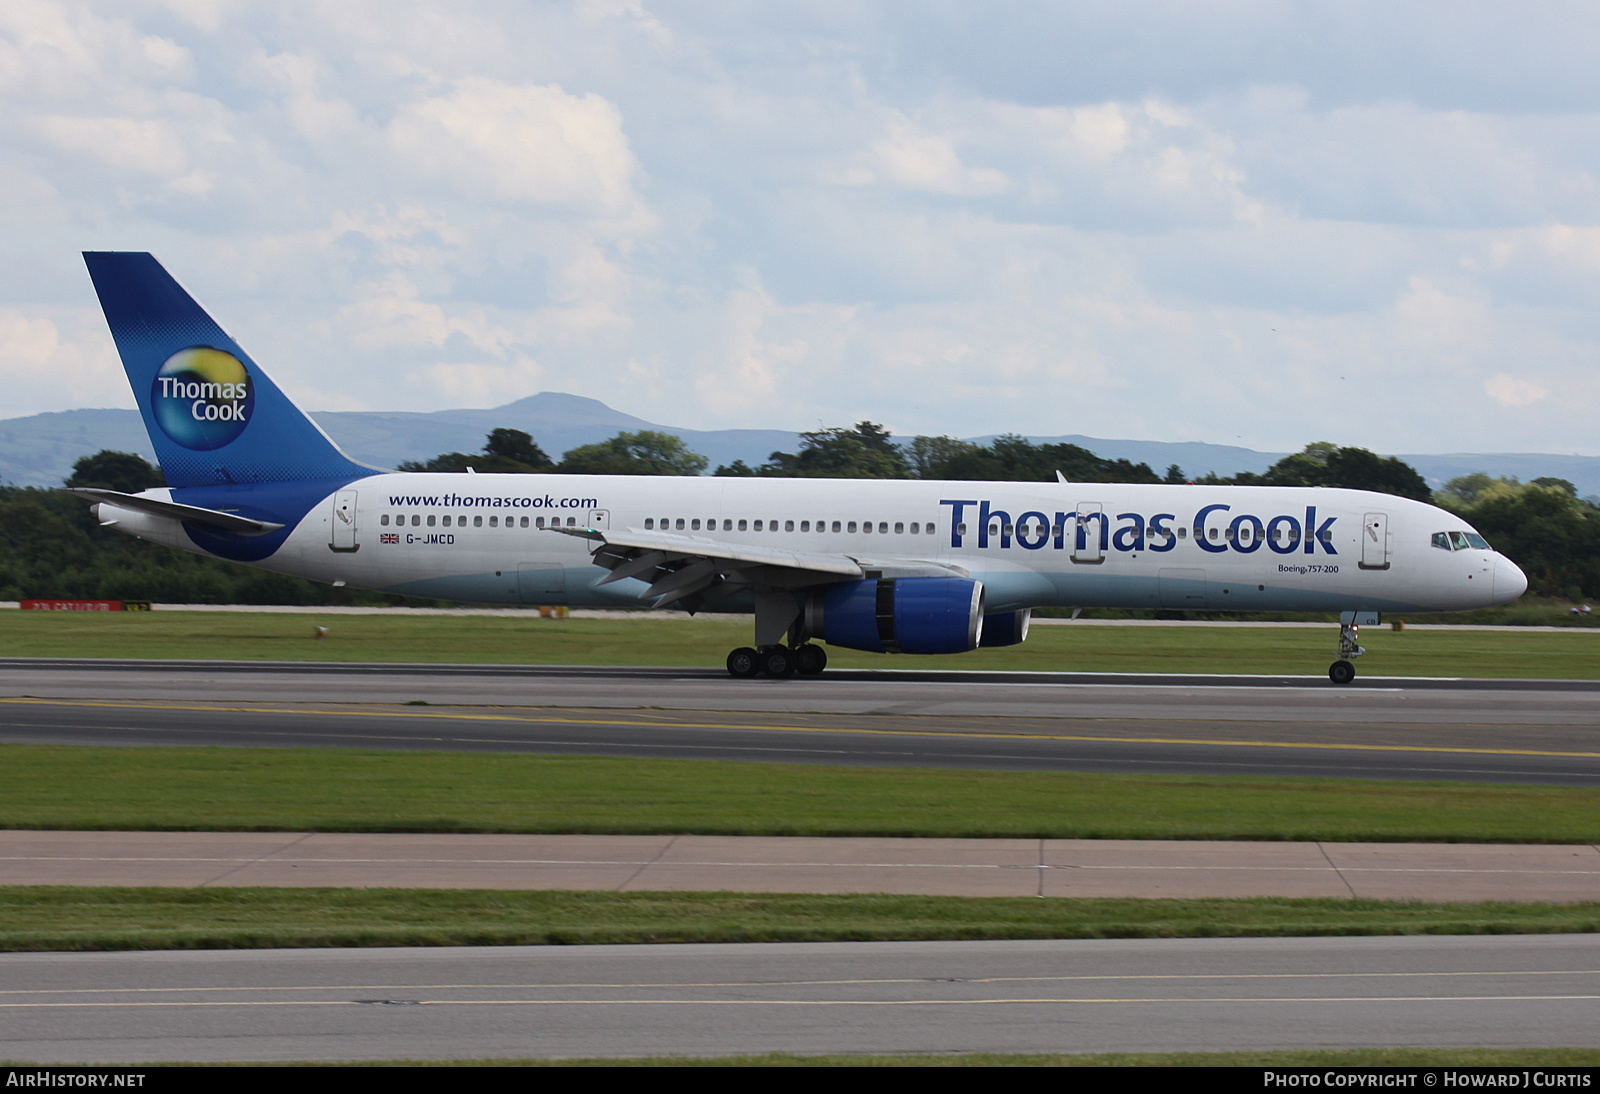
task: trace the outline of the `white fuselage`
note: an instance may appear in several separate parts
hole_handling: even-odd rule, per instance
[[[554,521],[565,527],[664,532],[696,539],[856,560],[866,570],[915,572],[918,562],[960,571],[984,583],[988,612],[1052,606],[1249,611],[1456,611],[1503,603],[1521,595],[1527,580],[1512,562],[1491,549],[1435,546],[1437,533],[1472,531],[1459,517],[1437,507],[1388,495],[1343,489],[1129,484],[389,473],[360,478],[316,501],[273,554],[252,563],[273,571],[393,593],[480,603],[640,606],[645,583],[631,578],[600,585],[609,572],[589,561],[589,541],[548,531]],[[176,521],[101,505],[101,515],[124,531],[184,549],[201,551]],[[146,492],[181,502],[185,490]],[[725,610],[749,610],[733,598]]]

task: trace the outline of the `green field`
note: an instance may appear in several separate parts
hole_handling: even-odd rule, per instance
[[[1568,787],[1300,778],[1164,776],[817,766],[715,761],[336,749],[125,748],[2,745],[0,759],[7,786],[0,798],[0,827],[76,829],[591,833],[945,837],[1234,839],[1586,843],[1600,840],[1600,790]]]
[[[0,611],[0,656],[492,663],[571,665],[653,665],[721,667],[729,649],[752,642],[749,620],[719,619],[540,618],[526,611],[484,616],[349,615],[183,612],[85,613]],[[838,667],[1052,671],[1244,673],[1322,675],[1333,658],[1337,628],[1100,626],[1038,625],[1022,646],[937,657],[890,657],[829,647],[830,664]],[[1600,635],[1594,629],[1461,631],[1368,627],[1361,634],[1369,653],[1357,666],[1366,675],[1571,678],[1600,678]],[[329,628],[326,640],[312,637],[318,625]]]
[[[860,895],[361,889],[160,888],[25,886],[0,888],[0,951],[186,949],[385,946],[536,945],[815,941],[1255,937],[1439,934],[1568,933],[1600,931],[1600,904],[1434,904],[1362,900],[1268,898],[1184,900],[990,898]]]

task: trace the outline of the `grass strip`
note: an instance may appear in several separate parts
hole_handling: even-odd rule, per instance
[[[113,613],[0,611],[0,656],[580,665],[722,666],[729,649],[751,643],[750,623],[742,619],[542,619],[533,613],[462,617],[192,612]],[[1046,671],[1281,674],[1320,676],[1332,659],[1338,630],[1332,624],[1322,629],[1037,626],[1021,646],[933,658],[888,657],[829,647],[830,665],[841,667]],[[1600,636],[1577,628],[1557,632],[1392,630],[1368,627],[1361,634],[1368,653],[1358,668],[1369,675],[1600,679]],[[329,628],[326,640],[313,638],[318,624]]]
[[[0,745],[6,789],[0,800],[0,828],[109,830],[286,831],[1184,839],[1590,843],[1600,840],[1600,790],[1592,788],[1342,779],[1099,774],[814,766],[723,761],[329,749],[160,748]]]
[[[1333,936],[1420,934],[1585,933],[1600,930],[1600,904],[1434,904],[1363,900],[1262,898],[1180,900],[991,898],[861,895],[361,889],[313,889],[0,886],[0,951],[39,951],[766,942]]]

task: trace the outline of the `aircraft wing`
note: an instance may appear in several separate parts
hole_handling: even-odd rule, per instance
[[[791,589],[863,578],[870,571],[893,571],[895,575],[955,573],[951,567],[908,560],[887,560],[880,564],[850,556],[796,552],[705,538],[636,530],[618,531],[588,528],[553,528],[548,530],[589,540],[597,545],[591,550],[594,563],[612,571],[600,584],[635,577],[650,584],[640,599],[654,599],[657,608],[682,600],[691,610],[701,596],[714,596],[719,588],[728,584],[727,592],[745,588]]]
[[[283,524],[254,520],[231,513],[98,488],[63,488],[67,492],[119,508],[142,512],[208,528],[248,536],[262,535],[284,528]]]

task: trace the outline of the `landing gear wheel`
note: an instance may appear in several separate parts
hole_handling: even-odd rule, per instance
[[[794,651],[798,674],[805,676],[813,676],[822,673],[826,665],[827,659],[826,652],[819,646],[807,643],[799,647]]]
[[[1347,685],[1353,681],[1356,674],[1354,666],[1350,661],[1340,659],[1330,666],[1329,673],[1330,680],[1337,685]]]
[[[737,678],[753,678],[761,672],[761,660],[756,650],[746,647],[742,647],[732,651],[727,657],[727,667],[729,674]]]
[[[784,646],[779,645],[766,648],[760,651],[758,656],[760,671],[773,678],[791,678],[797,670],[797,659],[793,651]]]

